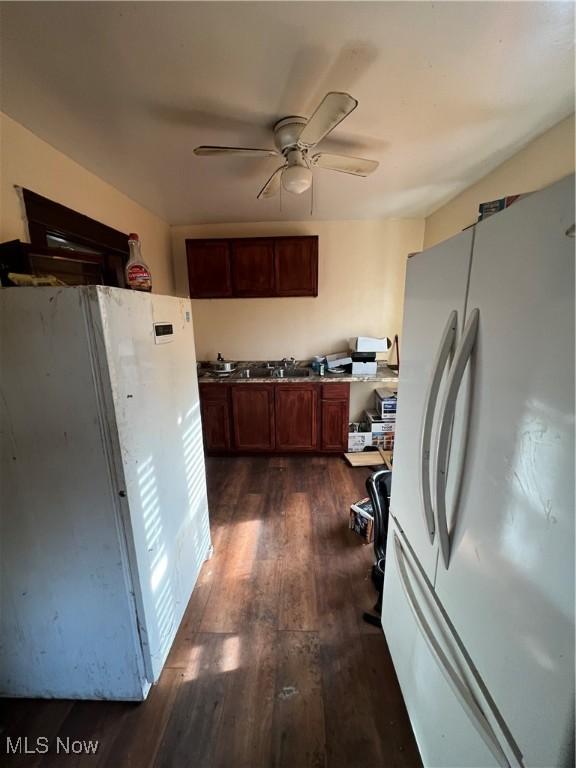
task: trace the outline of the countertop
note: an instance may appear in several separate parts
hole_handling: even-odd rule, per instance
[[[199,381],[221,383],[231,382],[238,383],[291,383],[314,382],[330,383],[334,382],[361,383],[384,383],[390,386],[396,386],[398,382],[398,374],[385,364],[379,364],[377,374],[373,375],[331,374],[327,373],[323,376],[313,372],[307,362],[297,362],[295,367],[309,370],[308,376],[285,376],[281,377],[269,375],[264,377],[251,376],[247,378],[243,373],[248,367],[265,366],[265,361],[244,361],[238,363],[235,372],[225,375],[221,375],[210,372],[205,363],[201,363],[198,372]]]

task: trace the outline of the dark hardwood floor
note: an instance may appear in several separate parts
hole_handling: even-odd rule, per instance
[[[367,470],[350,468],[338,457],[298,457],[212,458],[207,463],[214,557],[205,563],[160,681],[143,704],[55,701],[1,700],[0,764],[10,766],[89,766],[181,768],[386,768],[421,764],[382,631],[362,622],[362,612],[374,603],[375,593],[370,580],[372,550],[347,529],[349,504],[363,496]],[[99,740],[96,755],[47,755],[5,756],[5,742],[8,735],[27,736],[30,749],[37,737]]]

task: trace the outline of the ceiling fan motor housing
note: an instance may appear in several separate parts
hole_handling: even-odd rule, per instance
[[[283,154],[288,150],[297,146],[300,135],[307,122],[305,118],[297,116],[291,116],[283,119],[277,122],[274,127],[274,138],[276,146]]]

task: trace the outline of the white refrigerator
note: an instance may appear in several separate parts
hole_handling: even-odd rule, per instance
[[[570,176],[441,244],[411,258],[408,265],[393,482],[384,589],[382,623],[424,765],[441,767],[567,766],[574,765],[574,245],[574,176]]]
[[[99,286],[82,287],[0,289],[1,355],[1,441],[0,540],[1,551],[0,690],[1,696],[142,700],[160,674],[202,565],[211,548],[191,308],[189,300]]]

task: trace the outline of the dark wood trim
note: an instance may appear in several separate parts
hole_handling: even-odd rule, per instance
[[[100,254],[64,249],[39,247],[15,240],[0,244],[0,282],[4,285],[10,285],[7,275],[11,272],[40,275],[53,274],[60,274],[60,279],[65,280],[64,275],[59,273],[70,271],[62,268],[63,263],[74,264],[86,264],[99,266],[102,280],[97,280],[97,284],[101,284],[118,287],[125,287],[125,278],[124,269],[126,257],[118,252],[104,252]],[[36,257],[41,257],[39,261]]]
[[[22,190],[28,222],[30,241],[36,247],[47,248],[46,232],[61,234],[86,245],[98,249],[116,252],[127,256],[129,252],[127,234],[114,229],[91,218],[53,201],[27,189]]]

